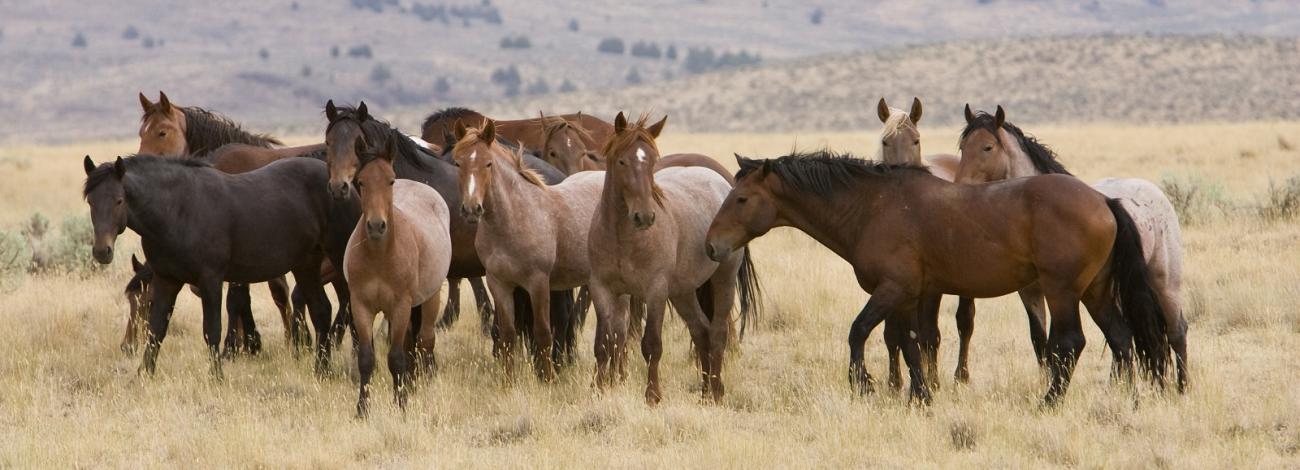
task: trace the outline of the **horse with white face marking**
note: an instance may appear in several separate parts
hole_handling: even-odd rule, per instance
[[[1091,185],[1109,198],[1118,199],[1132,216],[1141,235],[1143,253],[1153,278],[1154,287],[1165,316],[1166,334],[1175,358],[1178,390],[1183,391],[1187,382],[1187,350],[1186,343],[1187,323],[1182,312],[1181,284],[1183,273],[1183,254],[1179,222],[1175,210],[1161,189],[1149,181],[1131,178],[1106,178]],[[1000,105],[995,114],[973,113],[968,104],[964,110],[967,124],[960,137],[961,161],[956,182],[973,184],[1045,174],[1071,174],[1056,160],[1054,152],[1006,120],[1004,111]],[[1019,292],[1031,317],[1031,327],[1045,325],[1042,292],[1036,284]],[[1034,332],[1035,346],[1041,361],[1045,355],[1041,338],[1046,338],[1046,331]]]

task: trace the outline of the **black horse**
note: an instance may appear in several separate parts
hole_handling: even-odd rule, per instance
[[[363,162],[354,149],[358,139],[364,139],[370,147],[384,148],[391,139],[400,156],[393,161],[396,177],[425,183],[442,195],[449,207],[460,207],[458,170],[450,159],[418,144],[393,126],[370,115],[364,102],[355,107],[334,105],[331,100],[324,109],[329,122],[326,131],[326,161],[330,166],[330,191],[336,200],[345,199],[351,192],[355,171]],[[470,279],[481,317],[481,324],[486,332],[491,326],[491,306],[481,279],[485,272],[474,245],[476,226],[465,221],[459,211],[453,210],[450,215],[450,227],[453,249],[453,259],[448,276],[449,301],[442,325],[449,325],[459,311],[458,290],[459,279]],[[552,325],[562,325],[555,337],[555,362],[559,364],[571,362],[576,344],[577,316],[572,291],[552,292]],[[549,185],[563,181],[565,175],[553,166],[533,156],[525,156],[525,166],[538,171]],[[520,312],[531,311],[526,294],[521,290],[515,293]],[[520,331],[531,332],[531,315],[517,315]],[[451,151],[449,145],[442,153]]]
[[[326,193],[327,171],[324,164],[314,159],[287,159],[243,175],[227,175],[198,160],[137,155],[96,166],[88,155],[83,162],[87,176],[84,190],[94,228],[94,258],[101,263],[112,262],[115,238],[127,228],[139,234],[144,252],[154,272],[151,287],[153,297],[148,324],[150,332],[141,368],[153,374],[160,345],[166,334],[177,294],[186,283],[197,286],[203,309],[203,335],[209,349],[212,374],[221,378],[221,359],[218,351],[221,329],[221,283],[226,282],[249,283],[264,282],[292,272],[306,299],[317,339],[315,368],[319,375],[328,368],[330,311],[320,279],[320,268],[331,233],[356,225],[356,214],[348,220],[346,209],[340,210]],[[251,314],[245,310],[243,320],[251,324]]]

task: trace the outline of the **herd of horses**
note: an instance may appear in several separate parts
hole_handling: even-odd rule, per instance
[[[538,379],[548,382],[575,360],[579,327],[595,307],[594,386],[602,391],[626,379],[628,340],[638,338],[647,367],[646,402],[661,401],[662,318],[670,304],[688,328],[704,397],[721,400],[724,357],[737,338],[733,311],[739,311],[740,335],[759,310],[761,293],[748,243],[777,226],[797,227],[852,264],[859,286],[871,296],[850,327],[848,381],[859,394],[874,390],[863,360],[866,338],[882,321],[889,358],[889,386],[901,389],[900,352],[909,371],[911,400],[929,403],[938,378],[940,296],[956,294],[960,351],[955,380],[966,383],[976,299],[1019,292],[1026,308],[1036,360],[1051,374],[1045,402],[1054,404],[1065,392],[1084,344],[1078,305],[1083,302],[1113,354],[1112,378],[1133,381],[1134,363],[1161,388],[1172,360],[1179,392],[1187,385],[1186,323],[1181,312],[1182,251],[1177,215],[1160,189],[1141,179],[1107,179],[1090,186],[1071,176],[1049,149],[1008,122],[1001,106],[994,114],[966,112],[959,155],[921,155],[918,99],[907,113],[880,100],[881,150],[874,161],[826,150],[762,159],[735,156],[740,169],[734,176],[712,158],[698,154],[662,155],[656,144],[668,119],[615,117],[612,123],[581,112],[507,121],[458,107],[430,114],[416,138],[371,115],[364,102],[354,107],[326,103],[324,143],[292,148],[202,108],[176,106],[162,92],[157,102],[140,95],[143,112],[138,153],[99,165],[86,155],[84,196],[90,206],[96,261],[111,263],[116,237],[129,228],[140,236],[144,262],[131,255],[135,274],[125,289],[131,308],[121,348],[131,354],[144,339],[142,371],[153,374],[178,294],[187,284],[201,300],[203,332],[213,375],[220,378],[226,356],[258,353],[263,345],[252,314],[249,284],[268,283],[293,352],[314,348],[315,371],[326,374],[332,350],[350,333],[360,374],[357,415],[367,415],[369,386],[376,363],[373,336],[378,313],[386,319],[395,400],[403,409],[419,375],[434,372],[436,333],[456,320],[461,280],[469,280],[482,328],[507,379],[522,341]],[[222,284],[228,317],[222,349]],[[335,313],[324,286],[332,285],[339,304]]]

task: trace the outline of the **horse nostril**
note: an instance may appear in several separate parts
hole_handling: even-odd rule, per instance
[[[710,244],[706,244],[705,248],[706,254],[710,259],[715,259],[715,251],[716,251],[713,245],[714,244],[708,243]]]

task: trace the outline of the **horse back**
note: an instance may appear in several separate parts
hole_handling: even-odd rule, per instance
[[[681,167],[700,167],[707,168],[717,173],[725,179],[730,186],[734,187],[734,178],[732,174],[716,160],[708,156],[702,154],[686,153],[668,155],[660,158],[655,168],[656,172],[666,168]]]
[[[1093,183],[1092,187],[1111,199],[1118,199],[1133,219],[1140,234],[1145,259],[1152,267],[1161,272],[1176,275],[1181,272],[1183,258],[1180,225],[1176,211],[1164,192],[1152,182],[1143,179],[1131,178],[1106,178]]]

